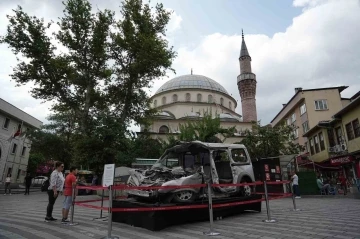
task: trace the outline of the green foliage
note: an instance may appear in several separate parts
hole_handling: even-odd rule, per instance
[[[176,54],[165,39],[166,27],[172,14],[159,3],[152,9],[149,3],[144,4],[142,0],[123,0],[120,9],[121,19],[116,20],[114,11],[106,10],[93,12],[92,6],[88,0],[66,0],[64,4],[64,13],[57,23],[58,31],[50,35],[49,30],[54,21],[48,23],[36,16],[29,16],[20,6],[13,11],[13,15],[7,15],[9,22],[6,34],[0,37],[0,42],[8,45],[16,55],[20,56],[11,76],[18,86],[30,83],[34,85],[30,93],[34,98],[54,102],[52,109],[53,113],[50,117],[51,123],[43,128],[44,139],[59,140],[59,144],[53,147],[60,148],[66,143],[65,151],[56,157],[52,155],[42,146],[44,153],[39,151],[45,158],[68,160],[74,159],[80,164],[85,164],[97,170],[107,162],[115,162],[127,165],[134,159],[132,140],[127,129],[132,122],[146,124],[155,111],[150,109],[149,98],[145,90],[156,79],[166,75],[167,70],[172,70],[171,65]]]
[[[34,153],[32,152],[29,157],[28,161],[27,172],[32,173],[30,174],[35,174],[38,167],[40,165],[46,162],[46,160],[42,154],[38,153]]]
[[[204,112],[203,116],[200,120],[192,121],[188,121],[184,124],[180,124],[179,128],[180,132],[178,139],[181,141],[189,141],[198,140],[204,142],[217,142],[217,143],[221,142],[216,136],[219,134],[223,136],[224,140],[229,137],[233,135],[236,130],[235,126],[227,129],[221,127],[220,117],[213,118],[211,112]]]
[[[256,158],[275,157],[282,155],[297,154],[304,150],[303,146],[293,143],[294,138],[295,139],[293,131],[297,129],[293,126],[282,125],[273,128],[271,125],[261,126],[260,123],[254,123],[252,127],[252,131],[247,130],[245,133],[245,138],[240,143],[245,145],[252,158]]]

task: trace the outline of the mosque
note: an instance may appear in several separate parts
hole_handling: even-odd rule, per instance
[[[155,117],[151,125],[147,130],[150,134],[152,138],[166,139],[169,134],[179,134],[179,125],[185,123],[189,120],[200,120],[205,111],[211,113],[213,117],[219,116],[221,123],[221,127],[225,128],[236,127],[236,132],[233,137],[225,139],[225,143],[233,143],[241,141],[244,135],[245,130],[250,129],[253,121],[257,121],[256,98],[256,76],[251,69],[251,58],[247,49],[244,38],[244,34],[242,32],[242,41],[239,59],[240,67],[240,74],[237,78],[237,84],[241,98],[242,110],[242,115],[235,112],[237,106],[237,102],[222,85],[206,76],[192,74],[179,76],[172,79],[163,84],[150,99],[151,101],[151,107],[156,108],[159,112]],[[139,134],[144,133],[144,127],[141,127]],[[223,141],[222,135],[217,137]]]

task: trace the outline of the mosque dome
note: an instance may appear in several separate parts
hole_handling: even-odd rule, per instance
[[[220,92],[224,94],[229,95],[229,94],[224,87],[217,82],[205,76],[199,75],[195,75],[192,74],[188,75],[184,75],[176,77],[167,82],[158,89],[155,94],[159,94],[167,91],[185,89],[202,89],[215,91]]]

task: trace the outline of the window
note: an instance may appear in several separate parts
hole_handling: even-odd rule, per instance
[[[341,127],[337,127],[335,130],[338,144],[339,144],[343,143],[342,132]]]
[[[164,125],[159,128],[159,133],[163,134],[168,133],[169,133],[169,128],[166,126]]]
[[[294,112],[291,116],[291,123],[294,123],[296,120],[296,115]]]
[[[17,177],[17,181],[18,180],[21,174],[21,169],[18,169]]]
[[[178,97],[177,94],[174,94],[172,97],[173,102],[177,102],[178,101]]]
[[[162,103],[163,105],[166,104],[166,97],[163,97],[162,99]]]
[[[329,143],[329,147],[333,147],[337,144],[335,144],[334,133],[332,129],[328,129],[327,131]]]
[[[351,140],[355,138],[355,137],[352,125],[353,124],[349,123],[345,125],[347,136],[349,141],[350,140]]]
[[[157,107],[157,100],[154,100],[154,107]]]
[[[23,147],[22,152],[22,154],[20,155],[24,156],[26,152],[26,147]]]
[[[246,163],[248,161],[247,158],[246,154],[244,149],[232,149],[231,152],[232,158],[235,162]]]
[[[286,119],[287,125],[291,125],[291,118],[287,118],[289,119]]]
[[[201,94],[197,94],[197,101],[200,102],[202,101],[202,95]]]
[[[15,154],[16,152],[17,146],[18,145],[14,143],[13,146],[12,150],[12,154]]]
[[[298,137],[298,128],[296,128],[295,130],[294,128],[293,134],[295,139],[299,138]]]
[[[212,95],[208,95],[208,103],[213,103],[213,99]]]
[[[215,162],[230,162],[230,159],[227,151],[223,150],[217,150],[213,152],[213,157]]]
[[[233,103],[229,102],[229,109],[232,110],[232,104]]]
[[[310,140],[310,149],[311,155],[314,155],[314,142],[312,138]]]
[[[323,134],[321,131],[318,135],[320,140],[320,147],[321,151],[325,150],[325,144]]]
[[[301,105],[300,109],[300,113],[302,116],[305,112],[306,114],[306,106],[304,103],[303,105]]]
[[[328,109],[327,100],[315,100],[315,110],[326,110]]]
[[[354,132],[355,138],[360,137],[360,127],[359,120],[357,119],[353,121],[352,122]]]
[[[190,93],[186,93],[185,97],[186,101],[190,101],[191,99],[191,94]]]
[[[8,129],[9,128],[10,120],[9,118],[5,118],[5,121],[3,127],[4,129]]]
[[[308,121],[304,122],[302,125],[303,129],[303,133],[306,133],[309,129]]]
[[[314,135],[315,148],[315,152],[318,153],[320,152],[319,147],[319,140],[317,134],[315,137]]]
[[[223,107],[224,101],[224,99],[222,98],[220,98],[220,103]]]

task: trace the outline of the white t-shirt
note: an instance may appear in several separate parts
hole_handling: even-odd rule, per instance
[[[298,177],[295,173],[292,177],[293,179],[293,185],[298,185]]]
[[[6,177],[5,181],[6,183],[10,183],[11,181],[11,177]]]

